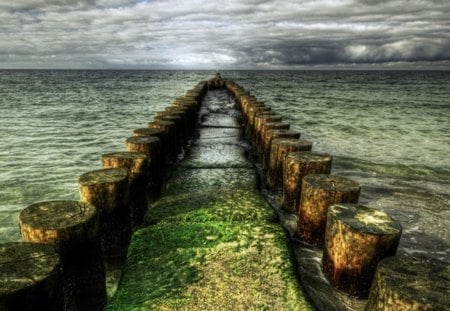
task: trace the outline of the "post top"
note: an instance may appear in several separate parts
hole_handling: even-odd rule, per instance
[[[19,217],[20,223],[36,229],[61,229],[78,226],[91,220],[96,214],[96,207],[92,204],[76,201],[67,201],[60,200],[56,201],[47,201],[35,203],[29,206],[20,212]]]

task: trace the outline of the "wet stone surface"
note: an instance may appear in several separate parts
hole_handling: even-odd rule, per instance
[[[287,237],[281,226],[274,222],[273,210],[256,189],[256,175],[251,163],[246,159],[247,147],[234,123],[238,125],[231,99],[225,91],[209,91],[203,103],[200,119],[199,137],[192,145],[186,156],[172,172],[165,192],[161,199],[150,207],[145,217],[146,227],[133,234],[121,283],[106,310],[147,310],[151,309],[182,310],[313,310],[296,277],[287,243]],[[232,124],[229,128],[223,126]]]

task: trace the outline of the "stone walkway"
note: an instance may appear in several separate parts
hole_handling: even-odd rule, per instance
[[[256,173],[246,156],[248,148],[238,121],[239,113],[226,90],[208,91],[200,112],[199,138],[193,142],[184,160],[177,164],[168,182],[167,189],[161,199],[150,208],[146,216],[146,227],[137,231],[133,236],[122,278],[117,291],[106,308],[110,310],[313,310],[297,279],[288,245],[288,237],[282,228],[274,219],[274,212],[256,189]]]

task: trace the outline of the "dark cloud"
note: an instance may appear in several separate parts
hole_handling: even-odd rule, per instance
[[[393,66],[422,66],[450,68],[450,4],[446,1],[371,0],[323,1],[262,1],[254,0],[217,2],[200,0],[186,1],[62,0],[0,0],[0,41],[0,68],[302,68],[306,66],[341,66],[366,65]]]

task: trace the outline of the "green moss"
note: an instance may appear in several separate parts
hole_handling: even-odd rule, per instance
[[[185,224],[160,224],[139,230],[134,234],[128,255],[127,262],[119,288],[106,310],[137,310],[160,309],[204,310],[214,308],[237,306],[246,309],[264,309],[273,308],[287,310],[300,310],[308,307],[297,283],[286,245],[285,235],[278,225],[249,223],[238,225],[220,222],[210,222],[206,224],[193,223]]]

